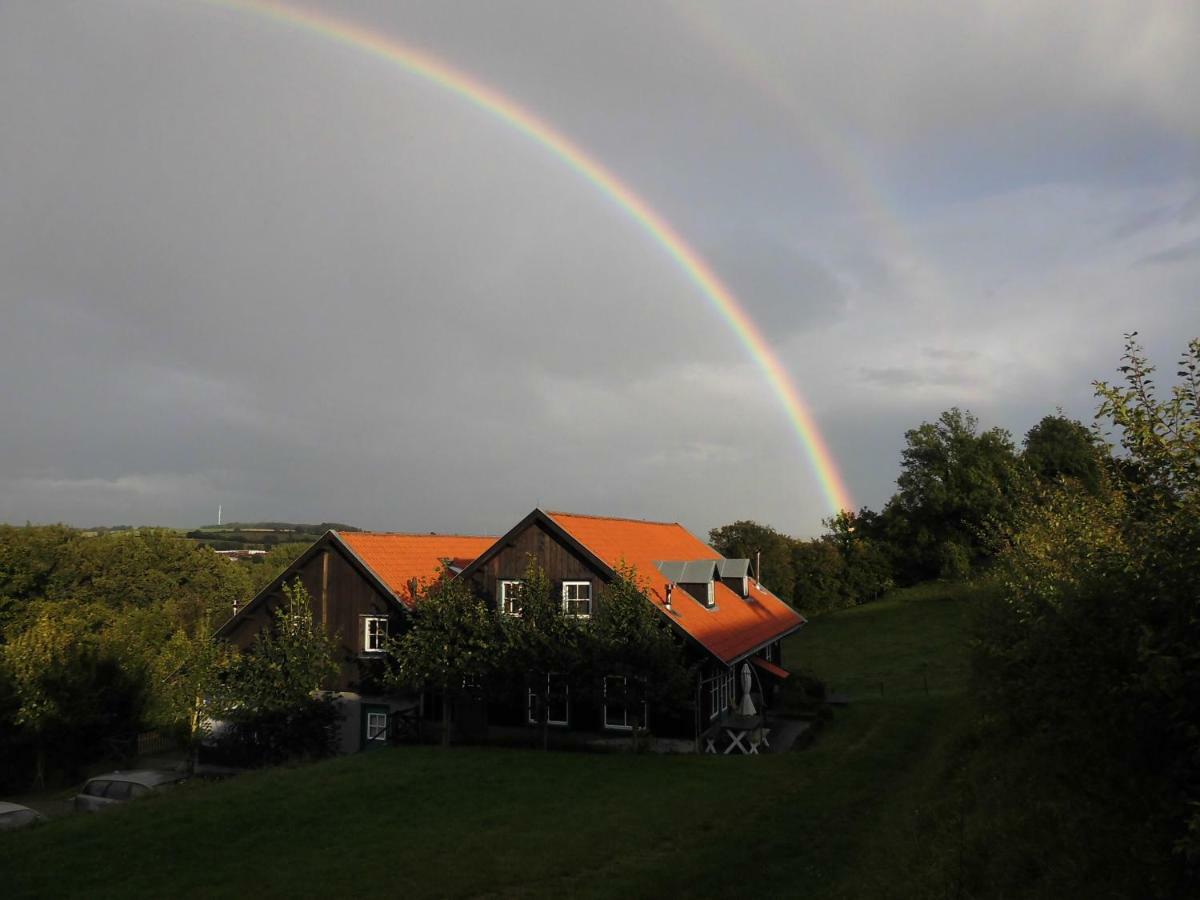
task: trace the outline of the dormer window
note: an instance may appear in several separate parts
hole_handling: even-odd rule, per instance
[[[750,559],[722,559],[717,562],[718,575],[725,585],[733,591],[738,592],[740,597],[747,600],[750,596]]]

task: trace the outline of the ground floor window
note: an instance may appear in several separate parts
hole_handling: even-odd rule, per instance
[[[366,740],[369,742],[386,742],[388,726],[388,716],[386,712],[366,712]]]
[[[715,676],[709,681],[710,699],[710,718],[715,719],[728,708],[733,706],[736,697],[735,676],[732,669],[727,669],[726,671]]]
[[[603,712],[605,728],[616,730],[631,730],[636,724],[646,728],[648,720],[648,704],[643,700],[640,710],[640,722],[636,720],[638,710],[636,699],[629,696],[628,680],[625,676],[611,675],[605,677],[603,688]]]
[[[541,724],[541,704],[546,703],[546,722],[551,725],[566,726],[569,720],[569,686],[564,676],[558,673],[548,673],[544,691],[530,688],[527,694],[527,719],[530,724]]]

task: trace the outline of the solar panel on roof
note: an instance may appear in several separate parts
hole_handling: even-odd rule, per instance
[[[659,561],[655,563],[656,567],[669,581],[676,583],[701,583],[713,581],[716,568],[716,560],[706,560],[676,561]]]
[[[717,567],[720,577],[725,578],[737,578],[748,577],[750,570],[750,559],[722,559],[717,561]]]

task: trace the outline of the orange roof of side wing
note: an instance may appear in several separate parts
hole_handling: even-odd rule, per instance
[[[496,536],[480,536],[360,532],[336,532],[337,538],[347,547],[404,603],[411,603],[411,585],[413,581],[429,581],[441,572],[444,559],[452,562],[477,558],[495,543]]]
[[[722,559],[718,553],[679,524],[601,517],[549,511],[547,516],[609,567],[617,569],[622,563],[633,566],[649,591],[652,602],[688,634],[724,662],[729,663],[800,627],[806,620],[786,603],[751,580],[749,597],[745,599],[718,580],[715,585],[715,606],[710,608],[680,591],[674,593],[670,611],[664,607],[665,579],[654,564],[660,561]]]

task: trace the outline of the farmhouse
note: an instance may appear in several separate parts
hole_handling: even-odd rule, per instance
[[[494,536],[379,533],[328,531],[218,630],[217,635],[243,650],[249,648],[257,634],[271,624],[271,611],[284,601],[283,586],[299,578],[312,600],[314,620],[339,639],[341,647],[340,671],[335,683],[326,686],[342,700],[341,750],[349,753],[387,739],[389,717],[413,706],[417,699],[388,696],[381,687],[383,643],[403,625],[405,609],[413,602],[416,583],[436,577],[446,565],[464,566],[496,542]]]
[[[599,611],[605,585],[614,581],[620,568],[632,566],[656,610],[670,621],[684,646],[687,663],[697,670],[694,700],[684,709],[648,711],[652,730],[695,740],[739,702],[743,670],[753,673],[753,695],[759,710],[770,701],[774,685],[789,675],[782,667],[781,640],[805,625],[805,619],[760,583],[751,561],[726,559],[678,524],[534,510],[501,537],[328,532],[217,633],[244,649],[270,620],[269,610],[282,599],[282,586],[299,576],[312,598],[314,619],[341,638],[344,654],[338,684],[329,686],[346,702],[342,746],[347,752],[383,738],[388,719],[421,699],[386,697],[379,686],[383,638],[404,627],[405,613],[414,601],[416,583],[446,571],[463,580],[499,615],[519,615],[520,583],[531,557],[536,560],[561,596],[564,614],[585,622]],[[550,697],[545,720],[555,728],[593,732],[626,732],[639,717],[624,704],[625,690],[614,675],[606,679],[599,699],[572,692],[569,672],[548,676],[555,683],[528,687],[522,696],[489,704],[484,721],[495,726],[526,726],[540,722],[535,699]]]

